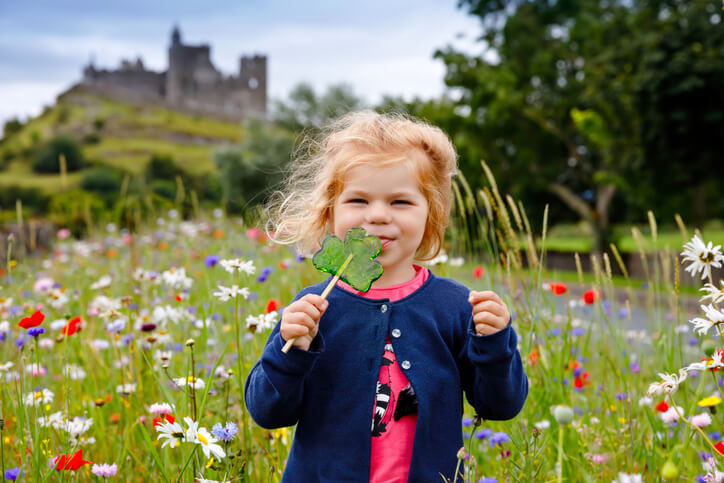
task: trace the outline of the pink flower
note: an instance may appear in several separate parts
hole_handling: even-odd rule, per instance
[[[691,424],[697,427],[702,428],[711,424],[712,422],[710,415],[707,413],[703,413],[692,416],[690,420]]]
[[[601,464],[605,463],[606,459],[606,455],[602,454],[593,454],[591,458],[593,462],[597,464]]]
[[[71,234],[70,230],[67,228],[61,228],[57,233],[57,237],[62,240],[65,239],[67,239]]]
[[[683,408],[679,407],[676,408],[672,407],[666,411],[660,414],[661,419],[666,423],[671,423],[679,421],[679,411],[680,412],[683,411]]]
[[[33,290],[35,292],[44,292],[53,287],[54,283],[55,283],[53,279],[48,277],[41,277],[34,283]]]

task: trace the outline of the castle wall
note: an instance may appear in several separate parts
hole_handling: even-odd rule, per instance
[[[87,84],[92,84],[107,85],[121,87],[131,90],[138,91],[143,94],[159,96],[161,97],[165,96],[165,73],[160,73],[144,70],[118,70],[114,71],[104,70],[86,69],[83,82]]]
[[[179,29],[174,29],[171,45],[168,50],[169,67],[167,72],[159,73],[145,70],[139,58],[136,63],[124,62],[119,70],[96,70],[92,65],[85,68],[83,83],[87,85],[113,87],[114,96],[123,96],[127,91],[129,99],[154,98],[172,107],[226,117],[239,118],[251,116],[264,116],[267,111],[267,57],[259,55],[241,57],[239,77],[225,77],[215,68],[210,58],[210,47],[206,45],[191,46],[182,44]]]

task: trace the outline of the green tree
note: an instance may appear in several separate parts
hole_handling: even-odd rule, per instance
[[[244,123],[242,142],[236,146],[227,146],[217,149],[213,156],[219,175],[223,199],[227,202],[227,211],[245,214],[249,214],[253,207],[264,202],[266,197],[283,179],[284,168],[290,159],[295,137],[290,131],[265,121],[249,120]]]
[[[679,1],[570,0],[554,2],[539,0],[504,2],[493,0],[461,0],[458,5],[481,19],[483,30],[481,41],[489,50],[487,56],[471,56],[446,47],[435,54],[447,65],[446,81],[459,95],[455,109],[465,120],[462,127],[470,132],[464,141],[477,147],[463,147],[460,154],[479,153],[488,161],[502,185],[525,203],[534,220],[539,218],[547,194],[553,192],[560,201],[551,205],[552,220],[570,219],[572,212],[588,223],[595,235],[594,249],[599,252],[608,246],[611,220],[628,221],[633,210],[637,219],[662,196],[653,183],[657,173],[666,172],[671,160],[653,159],[641,138],[659,121],[671,117],[666,110],[671,104],[654,104],[650,119],[640,115],[647,90],[658,101],[662,86],[648,82],[669,70],[661,56],[661,38],[667,33],[685,44],[686,35],[666,26],[669,21],[689,25],[693,36],[697,24],[686,17],[712,18],[711,6]],[[688,63],[707,62],[722,69],[722,50],[710,49],[706,57],[684,48],[678,52]],[[717,96],[711,96],[712,104],[700,107],[716,120],[723,108]],[[683,137],[676,140],[667,139],[691,155],[693,149]],[[719,86],[712,80],[688,83],[693,87]],[[673,93],[687,84],[676,79],[670,87]],[[692,115],[691,111],[672,120],[675,126]],[[460,165],[465,170],[476,164],[477,160],[464,160]],[[652,55],[660,60],[659,64],[645,60]]]
[[[56,136],[49,141],[38,150],[35,155],[33,161],[33,171],[37,173],[60,173],[60,156],[64,156],[66,164],[66,168],[68,172],[80,170],[84,165],[83,155],[79,145],[74,139],[66,136]]]
[[[287,101],[274,101],[272,111],[272,117],[277,124],[291,131],[296,132],[310,128],[320,128],[329,121],[349,112],[365,107],[364,102],[355,95],[351,87],[345,84],[333,85],[321,96],[316,93],[310,84],[300,83],[290,93]]]

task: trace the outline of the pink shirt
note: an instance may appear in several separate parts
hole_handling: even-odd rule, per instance
[[[400,368],[388,335],[382,359],[373,409],[372,422],[370,483],[390,483],[407,482],[412,452],[417,417],[416,398],[408,380]],[[414,278],[404,283],[382,288],[372,288],[367,292],[360,292],[343,282],[337,282],[343,288],[366,298],[379,299],[387,298],[392,302],[399,300],[411,294],[424,284],[429,276],[429,270],[414,264],[416,274]]]

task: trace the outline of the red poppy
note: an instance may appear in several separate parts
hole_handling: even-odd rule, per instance
[[[595,290],[591,289],[583,293],[583,299],[585,303],[585,304],[590,305],[594,303],[597,294]]]
[[[721,441],[715,444],[716,451],[717,450],[720,454],[724,455],[724,443]]]
[[[153,428],[161,424],[165,421],[170,422],[168,423],[173,423],[175,422],[175,418],[170,414],[161,414],[160,417],[154,418],[152,421]]]
[[[538,366],[537,365],[539,358],[539,354],[537,349],[533,349],[529,354],[529,360],[532,367]]]
[[[473,275],[475,279],[479,279],[483,276],[484,270],[482,266],[479,265],[475,267],[473,271]]]
[[[62,454],[55,458],[54,462],[57,470],[70,470],[74,471],[87,464],[92,464],[92,461],[86,461],[82,459],[83,450],[81,449],[73,454]]]
[[[655,408],[656,410],[657,411],[663,413],[667,411],[668,411],[669,407],[667,403],[663,400],[657,404]]]
[[[182,302],[183,300],[183,298],[181,294],[176,294],[175,298],[177,302]]]
[[[278,309],[278,302],[276,299],[272,298],[271,300],[270,298],[266,306],[266,313],[269,313]]]
[[[557,283],[550,283],[549,285],[550,289],[554,294],[558,296],[563,294],[567,291],[567,287],[564,283],[560,282],[555,282]]]
[[[31,328],[36,327],[42,323],[45,317],[45,316],[42,312],[38,310],[29,317],[22,318],[18,325],[26,330]]]
[[[82,320],[80,316],[78,316],[71,319],[61,331],[65,336],[71,336],[77,332],[79,332],[81,329]]]

